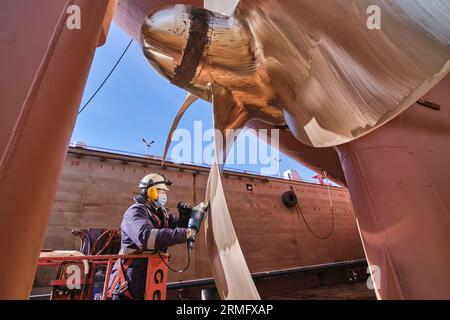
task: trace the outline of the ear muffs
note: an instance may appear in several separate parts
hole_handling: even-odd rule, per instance
[[[156,201],[158,199],[159,195],[157,188],[154,186],[147,189],[147,197],[153,201]]]

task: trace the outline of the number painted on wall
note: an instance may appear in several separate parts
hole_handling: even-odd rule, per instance
[[[71,166],[77,166],[77,168],[80,164],[80,161],[74,160],[71,161]]]

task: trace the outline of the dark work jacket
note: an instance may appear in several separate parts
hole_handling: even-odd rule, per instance
[[[166,251],[167,247],[177,244],[185,243],[186,239],[186,228],[177,228],[178,222],[178,218],[172,214],[167,213],[165,216],[161,209],[157,210],[150,205],[144,197],[140,196],[134,199],[134,204],[130,206],[124,214],[121,226],[121,254],[131,254],[135,251]],[[130,266],[125,273],[125,277],[131,294],[135,299],[144,299],[147,265],[147,259],[136,259]],[[116,276],[118,263],[117,261],[113,267],[109,284],[108,289],[110,288]],[[115,290],[120,286],[117,283]]]

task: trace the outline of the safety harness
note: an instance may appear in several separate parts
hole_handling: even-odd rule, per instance
[[[131,294],[128,287],[128,283],[125,278],[125,273],[133,261],[132,259],[128,259],[123,263],[121,262],[125,259],[119,258],[118,261],[118,271],[116,276],[108,292],[108,298],[112,298],[114,292],[117,292],[124,295],[126,298],[130,299],[134,299],[134,298]],[[120,281],[120,285],[118,290],[115,290],[116,286],[119,281]]]

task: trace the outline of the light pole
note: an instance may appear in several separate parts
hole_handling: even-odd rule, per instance
[[[145,157],[149,157],[149,151],[151,146],[154,142],[154,140],[150,141],[152,142],[147,142],[143,137],[142,141],[145,145],[146,146]]]
[[[282,176],[280,164],[282,160],[283,159],[279,158],[277,159],[275,156],[274,160],[278,160],[278,173],[279,177],[283,177]]]

